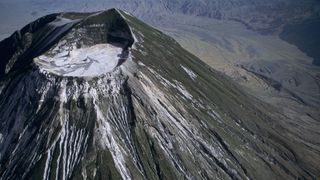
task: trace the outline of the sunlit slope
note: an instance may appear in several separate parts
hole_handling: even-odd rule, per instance
[[[0,44],[0,48],[6,48],[1,60],[0,97],[0,179],[167,179],[283,179],[312,178],[317,176],[319,171],[319,148],[315,139],[304,141],[284,122],[285,118],[274,109],[249,95],[230,79],[218,72],[184,49],[172,38],[120,10],[113,9],[106,11],[86,14],[80,13],[63,13],[45,17],[41,24],[34,23]],[[117,61],[116,67],[93,71],[100,66]],[[115,47],[120,48],[118,56],[110,55]],[[41,59],[46,63],[39,63]],[[305,133],[305,129],[300,130]]]

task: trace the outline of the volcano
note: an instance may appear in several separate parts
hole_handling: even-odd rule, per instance
[[[284,117],[273,108],[248,94],[230,79],[217,72],[180,46],[175,40],[123,11],[116,9],[92,13],[80,13],[72,12],[47,15],[33,22],[0,43],[0,179],[152,179],[311,179],[320,175],[319,146],[307,144],[297,139],[282,121]]]

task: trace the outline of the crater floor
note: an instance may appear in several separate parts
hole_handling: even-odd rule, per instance
[[[48,71],[48,72],[63,76],[82,77],[92,77],[101,75],[112,71],[117,65],[122,53],[122,48],[114,46],[110,44],[99,44],[86,48],[74,49],[70,51],[66,51],[59,53],[52,57],[46,55],[42,55],[34,59],[35,64],[42,70]]]

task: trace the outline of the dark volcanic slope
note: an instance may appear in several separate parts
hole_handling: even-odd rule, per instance
[[[317,127],[293,124],[288,126],[285,118],[276,111],[244,93],[229,79],[215,71],[185,50],[171,38],[122,11],[112,9],[104,12],[82,14],[78,13],[64,13],[47,16],[33,23],[0,43],[1,60],[0,95],[0,179],[166,179],[311,179],[320,175],[319,135]]]

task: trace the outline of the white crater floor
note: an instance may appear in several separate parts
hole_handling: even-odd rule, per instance
[[[116,47],[110,44],[99,44],[86,48],[75,49],[70,51],[66,51],[61,53],[56,54],[53,58],[45,55],[42,55],[34,59],[34,61],[39,68],[46,71],[63,76],[83,77],[87,77],[98,76],[110,72],[117,66],[120,56],[122,52],[122,48]]]

